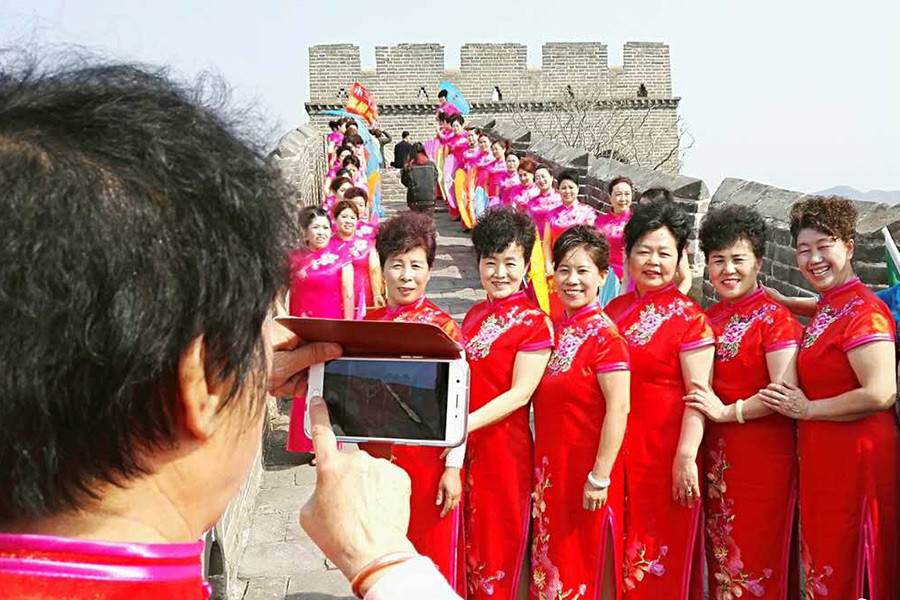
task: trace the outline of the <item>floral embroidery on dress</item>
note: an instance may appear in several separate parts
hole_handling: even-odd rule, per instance
[[[570,589],[565,591],[559,575],[559,569],[554,565],[549,557],[550,535],[548,531],[549,519],[545,514],[546,506],[544,499],[544,492],[551,487],[550,476],[546,471],[550,460],[545,456],[542,461],[542,466],[535,469],[537,483],[532,496],[532,516],[535,520],[532,541],[532,555],[531,559],[532,567],[532,597],[536,596],[538,600],[579,600],[585,596],[587,589],[587,585],[583,583],[576,589]]]
[[[836,321],[853,312],[857,306],[863,304],[863,299],[857,298],[850,301],[837,311],[829,304],[824,305],[817,313],[813,319],[809,322],[803,333],[802,348],[808,348],[813,345],[827,328]]]
[[[514,306],[503,315],[491,314],[480,325],[478,331],[466,344],[466,355],[469,360],[478,360],[486,358],[489,354],[493,343],[504,333],[520,322],[529,327],[533,322],[533,317],[543,313],[530,309],[524,309],[518,306]]]
[[[803,600],[815,600],[816,596],[828,596],[828,589],[824,581],[825,578],[830,577],[833,573],[833,568],[829,565],[823,566],[819,572],[813,567],[811,554],[808,546],[805,541],[801,541],[801,560],[803,567],[805,583]]]
[[[770,325],[774,323],[773,314],[778,308],[772,304],[767,304],[746,315],[736,313],[730,318],[722,333],[717,339],[715,356],[717,360],[726,361],[737,356],[742,339],[753,324],[757,320]]]
[[[761,597],[766,593],[762,581],[771,578],[773,570],[769,568],[763,569],[761,578],[743,572],[744,567],[740,550],[731,534],[735,517],[733,510],[734,500],[726,498],[727,488],[725,472],[733,466],[727,462],[725,455],[725,441],[719,438],[718,449],[709,451],[711,467],[706,476],[708,484],[707,495],[710,501],[707,507],[706,527],[708,548],[717,565],[714,575],[715,581],[715,600],[733,600],[742,596],[745,590],[755,597]]]
[[[578,351],[586,340],[596,335],[604,329],[604,323],[600,321],[593,321],[585,327],[575,324],[569,325],[562,331],[557,345],[553,350],[547,368],[548,375],[557,376],[569,370]],[[604,339],[600,337],[599,342],[603,343]]]
[[[320,267],[328,266],[335,263],[338,259],[338,255],[331,252],[324,252],[318,258],[314,259],[310,262],[310,267],[315,270],[322,268]]]
[[[642,309],[638,320],[634,323],[624,332],[624,336],[630,344],[638,346],[646,345],[664,322],[677,315],[687,318],[685,309],[689,307],[688,302],[678,298],[665,307],[659,307],[651,302]]]
[[[656,559],[648,559],[646,544],[633,537],[628,543],[626,547],[624,567],[624,587],[626,591],[634,590],[647,574],[659,577],[663,576],[666,572],[663,561],[667,554],[669,548],[665,545],[660,546]]]
[[[466,540],[466,573],[467,587],[469,594],[474,594],[480,591],[489,596],[494,594],[495,589],[494,584],[505,577],[505,572],[499,569],[492,575],[488,576],[484,573],[488,566],[483,562],[479,562],[470,540]],[[474,517],[475,509],[471,500],[475,493],[474,478],[470,473],[466,473],[465,492],[468,499],[464,506],[467,527],[474,528]]]
[[[578,202],[568,207],[560,207],[551,217],[552,225],[561,229],[566,229],[578,225],[594,225],[596,218],[596,212],[587,205]]]

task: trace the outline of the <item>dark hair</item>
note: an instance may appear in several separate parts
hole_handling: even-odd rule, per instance
[[[636,207],[624,230],[626,254],[648,233],[664,227],[668,229],[676,240],[678,254],[681,255],[691,231],[691,222],[687,213],[673,201],[663,199],[641,204]]]
[[[427,263],[430,269],[433,265],[436,253],[436,227],[433,219],[421,213],[413,212],[406,212],[390,219],[381,224],[376,235],[375,245],[381,263],[382,269],[389,258],[398,254],[403,254],[420,247],[425,251]]]
[[[298,238],[284,182],[266,162],[262,144],[247,142],[257,131],[248,116],[228,116],[226,85],[208,78],[205,88],[191,89],[170,80],[166,71],[128,65],[81,65],[45,69],[32,64],[17,64],[6,55],[0,69],[0,217],[3,230],[0,260],[0,523],[44,518],[82,507],[102,484],[119,485],[148,472],[148,454],[173,446],[178,435],[178,360],[193,341],[202,336],[208,376],[231,383],[222,403],[229,406],[252,388],[251,402],[241,408],[251,415],[263,407],[266,361],[261,328],[276,294],[287,283],[286,255]]]
[[[347,143],[352,144],[356,146],[360,146],[364,145],[364,141],[362,137],[358,134],[346,134],[344,138],[344,142]],[[355,126],[355,123],[351,124]]]
[[[578,186],[578,175],[575,171],[566,170],[561,173],[557,178],[558,184],[561,184],[563,181],[568,180],[574,182]]]
[[[366,203],[368,200],[368,191],[360,187],[352,187],[344,192],[344,199],[347,200],[358,197],[362,197]]]
[[[404,139],[409,137],[410,135],[409,131],[406,131],[404,130],[401,135],[401,139],[402,137]]]
[[[670,190],[663,188],[650,188],[642,193],[639,198],[639,203],[650,203],[660,201],[675,202],[674,197]]]
[[[298,222],[300,227],[303,231],[307,230],[316,218],[325,217],[330,223],[331,219],[326,210],[319,206],[306,206],[299,211]]]
[[[356,203],[349,199],[345,199],[338,202],[334,207],[332,211],[333,220],[336,221],[339,215],[346,209],[351,209],[358,219],[359,217],[359,209],[356,204]]]
[[[332,131],[336,131],[338,130],[340,126],[340,122],[336,120],[332,120],[328,122],[329,127]]]
[[[761,215],[755,210],[747,206],[735,205],[730,205],[722,208],[712,210],[704,217],[699,232],[700,248],[708,259],[711,252],[726,249],[742,239],[749,242],[756,258],[762,258],[765,253],[767,234],[767,226]]]
[[[811,228],[843,241],[851,241],[855,234],[857,215],[857,210],[853,202],[845,198],[836,196],[825,197],[821,196],[813,196],[797,201],[792,207],[790,213],[790,231],[794,245],[801,229]]]
[[[448,98],[448,91],[445,89],[441,89],[438,93],[438,97],[439,99],[444,98]]]
[[[460,113],[456,113],[448,117],[447,122],[452,124],[457,122],[464,126],[465,121],[464,117]]]
[[[534,221],[527,215],[508,207],[489,209],[472,230],[471,237],[476,256],[480,260],[494,254],[504,252],[511,244],[516,243],[523,248],[525,262],[529,260],[535,242],[536,232]]]
[[[329,187],[331,192],[336,194],[339,188],[346,183],[352,183],[351,179],[347,177],[342,176],[338,176],[333,179]]]
[[[343,144],[337,148],[335,154],[337,156],[338,156],[343,152],[348,152],[352,155],[353,155],[355,151],[353,147],[346,144]]]
[[[506,140],[501,138],[497,138],[492,141],[492,145],[499,145],[504,151],[504,155],[509,149],[509,142]]]
[[[450,117],[449,115],[442,111],[437,113],[437,119],[439,123],[445,123],[449,124],[450,122]]]
[[[351,154],[350,156],[345,157],[342,161],[342,166],[346,168],[348,165],[352,164],[358,168],[362,167],[361,166],[361,162],[357,156]]]
[[[350,173],[348,169],[344,168],[340,168],[336,173],[335,176],[337,177],[341,177],[349,179],[352,181],[352,178]]]
[[[537,164],[535,168],[534,173],[536,174],[537,171],[542,169],[547,171],[549,175],[553,178],[553,174],[549,166],[545,164]]]
[[[492,146],[493,140],[490,135],[482,131],[478,131],[476,130],[478,137],[478,141],[480,141],[482,137],[484,137],[488,139]]]
[[[553,245],[552,256],[554,266],[558,266],[571,251],[580,248],[584,249],[601,273],[607,271],[609,267],[609,245],[607,239],[595,227],[584,225],[579,225],[570,228],[562,233]]]
[[[526,156],[521,158],[519,165],[517,170],[524,170],[529,173],[534,174],[538,168],[537,164],[535,160],[531,158]]]
[[[620,176],[610,180],[608,188],[610,196],[611,195],[614,187],[620,183],[626,183],[631,189],[633,195],[634,193],[634,186],[632,180],[629,178],[624,176]],[[655,188],[658,189],[663,189],[661,188]]]
[[[520,153],[509,147],[507,147],[507,150],[505,154],[506,157],[513,155],[517,157],[521,161]]]

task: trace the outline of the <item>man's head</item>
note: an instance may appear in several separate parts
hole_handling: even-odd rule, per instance
[[[405,141],[409,139],[410,133],[407,131],[403,131],[401,135],[401,139]]]
[[[0,65],[0,286],[0,519],[2,523],[29,522],[87,507],[110,491],[129,487],[132,481],[177,465],[187,478],[184,498],[206,489],[208,503],[193,514],[198,527],[214,523],[243,479],[259,443],[264,383],[268,362],[262,327],[276,293],[285,283],[285,251],[297,238],[282,181],[266,164],[261,149],[247,144],[223,110],[224,86],[194,90],[171,82],[166,72],[125,65],[83,66],[48,72],[26,65]]]

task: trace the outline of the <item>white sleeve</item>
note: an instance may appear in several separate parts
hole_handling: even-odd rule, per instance
[[[464,441],[461,445],[451,449],[445,458],[445,467],[462,468],[464,462],[467,443]]]
[[[461,600],[444,578],[432,561],[425,557],[420,556],[409,560],[393,568],[374,584],[366,594],[364,600]]]

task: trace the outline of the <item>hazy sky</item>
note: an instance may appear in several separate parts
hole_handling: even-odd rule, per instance
[[[182,77],[213,69],[231,82],[240,101],[256,100],[280,132],[307,120],[302,104],[308,100],[307,47],[316,44],[353,42],[361,47],[363,67],[374,67],[374,45],[435,41],[445,46],[447,66],[459,66],[459,45],[468,42],[517,42],[529,45],[529,66],[539,66],[541,44],[546,41],[602,41],[610,47],[610,64],[621,64],[622,45],[627,41],[664,41],[671,46],[674,93],[682,98],[679,110],[696,141],[685,160],[683,173],[705,179],[712,192],[723,177],[735,176],[808,192],[844,183],[861,189],[900,189],[900,5],[894,0],[841,2],[780,0],[671,2],[664,0],[609,2],[594,0],[547,3],[472,0],[391,2],[268,0],[117,0],[0,0],[0,45],[76,43],[124,59],[171,65]]]

